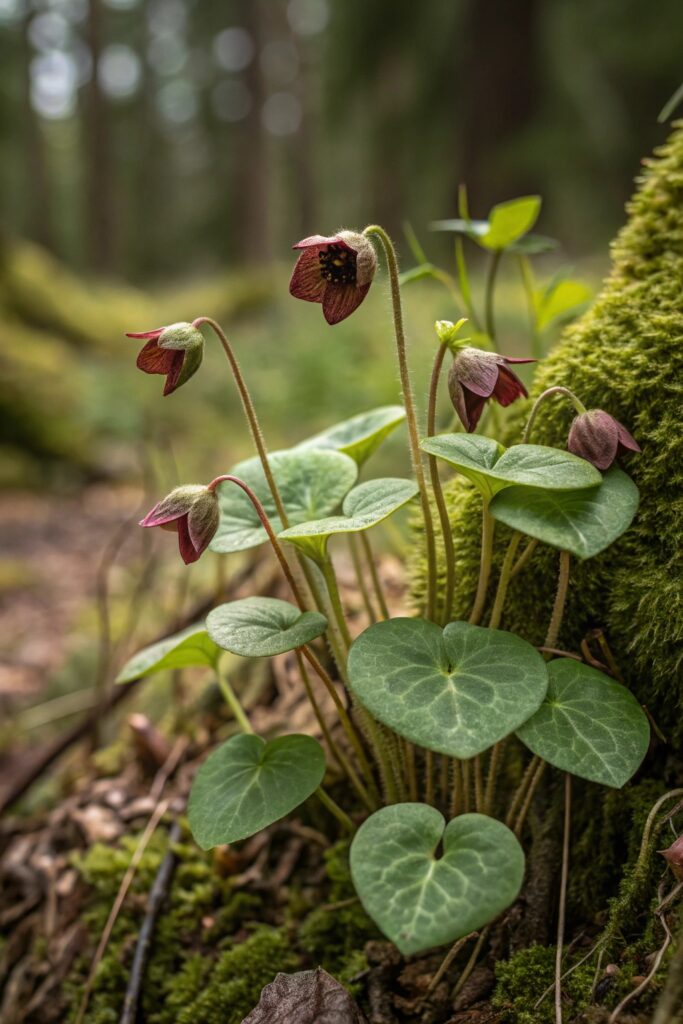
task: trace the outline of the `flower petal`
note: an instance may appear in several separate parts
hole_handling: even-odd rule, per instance
[[[199,557],[208,546],[216,532],[219,523],[220,515],[218,502],[213,494],[211,501],[199,501],[194,504],[187,517],[187,525],[190,538],[193,546],[197,552]]]
[[[534,358],[528,357],[516,357],[500,356],[499,358],[503,360],[508,364],[525,364],[532,363],[538,361]]]
[[[152,527],[161,526],[175,521],[185,514],[183,510],[169,506],[168,499],[164,499],[155,505],[138,524],[143,527]]]
[[[294,249],[318,248],[322,246],[333,244],[343,244],[346,248],[350,248],[338,235],[332,236],[312,235],[300,241],[291,247]]]
[[[527,397],[527,391],[524,385],[514,372],[510,370],[504,365],[499,365],[497,382],[493,392],[495,399],[504,407],[509,405],[519,397],[523,396]]]
[[[333,325],[340,322],[349,316],[363,301],[370,287],[370,283],[363,285],[327,285],[323,298],[323,313],[328,324]]]
[[[169,373],[172,367],[175,354],[173,351],[160,348],[155,338],[147,342],[138,355],[136,364],[138,368],[149,374],[165,374]]]
[[[182,558],[185,564],[191,564],[199,559],[201,552],[197,551],[192,541],[188,527],[188,516],[186,515],[178,520],[178,532],[179,550]]]
[[[619,425],[613,417],[601,410],[592,410],[576,417],[571,424],[568,440],[568,451],[583,458],[603,472],[610,467],[616,458],[619,441]]]
[[[293,271],[289,287],[290,294],[305,301],[314,302],[322,302],[327,282],[322,278],[319,257],[317,248],[312,248],[304,251],[299,257]]]
[[[618,433],[618,444],[621,448],[640,453],[641,449],[637,442],[626,428],[616,420]]]
[[[161,335],[166,328],[162,326],[161,328],[155,329],[151,331],[134,333],[132,332],[126,332],[126,337],[137,339],[156,339]]]
[[[471,348],[467,348],[460,352],[453,363],[454,371],[463,387],[477,395],[486,398],[491,396],[498,380],[498,363],[494,354]]]
[[[484,409],[486,404],[487,398],[475,394],[466,389],[463,389],[465,403],[467,414],[467,419],[464,425],[469,433],[474,432]]]
[[[185,360],[185,353],[182,351],[172,351],[172,364],[167,373],[167,378],[164,386],[163,395],[166,396],[170,394],[175,390],[179,383],[179,379]]]

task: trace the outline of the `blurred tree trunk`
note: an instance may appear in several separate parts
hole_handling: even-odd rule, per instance
[[[87,212],[87,235],[90,267],[98,271],[112,271],[115,266],[116,243],[113,198],[113,173],[111,138],[108,105],[99,83],[98,70],[102,47],[102,0],[88,0],[88,13],[86,30],[92,63],[92,72],[87,88],[85,120],[86,127],[85,136],[87,172],[86,208]]]
[[[468,0],[464,22],[464,37],[468,43],[463,49],[458,90],[463,102],[460,132],[461,180],[467,182],[477,213],[484,211],[493,203],[528,190],[531,184],[520,175],[515,182],[514,156],[511,160],[505,150],[507,144],[521,136],[537,111],[540,88],[538,76],[539,22],[540,0]],[[512,190],[509,195],[501,195],[501,189]]]
[[[268,259],[271,251],[270,241],[268,143],[262,121],[262,110],[265,97],[265,88],[259,60],[263,39],[263,0],[241,0],[238,7],[239,23],[250,33],[255,49],[254,56],[245,71],[244,80],[251,97],[251,107],[240,133],[240,151],[236,169],[235,194],[235,221],[238,226],[239,245],[241,259],[247,263],[257,263]]]
[[[22,58],[21,62],[22,82],[23,127],[28,207],[27,220],[29,234],[32,238],[52,251],[56,251],[51,196],[50,180],[47,163],[45,145],[40,119],[33,106],[31,96],[31,62],[34,55],[28,33],[34,11],[27,8],[28,12],[22,20],[21,29]]]

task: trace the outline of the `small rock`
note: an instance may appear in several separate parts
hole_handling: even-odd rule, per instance
[[[92,804],[86,807],[72,810],[72,818],[79,827],[88,843],[103,842],[111,842],[120,836],[122,832],[121,823],[111,810],[97,804]]]

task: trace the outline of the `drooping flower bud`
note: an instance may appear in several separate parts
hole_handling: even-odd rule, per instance
[[[641,452],[640,447],[627,429],[608,413],[598,408],[579,414],[572,422],[568,439],[568,450],[588,461],[601,471],[607,470],[614,462],[617,457],[627,451]]]
[[[193,376],[199,368],[203,357],[204,339],[198,328],[188,322],[179,322],[169,326],[142,333],[128,333],[127,337],[143,339],[147,342],[138,355],[137,366],[146,373],[167,375],[163,395],[169,395]]]
[[[672,872],[677,880],[683,881],[683,835],[680,835],[666,850],[658,851],[666,860]]]
[[[527,395],[527,391],[521,380],[509,369],[508,364],[535,362],[530,358],[514,358],[466,346],[455,356],[448,378],[449,393],[456,412],[466,430],[470,433],[474,431],[488,399],[493,398],[503,406],[511,404],[516,398]]]
[[[293,296],[311,302],[322,303],[324,317],[329,324],[336,324],[348,317],[361,303],[369,290],[377,268],[377,259],[374,247],[364,234],[342,229],[334,236],[313,235],[297,243],[293,248],[302,250],[291,277],[289,290]]]
[[[181,557],[186,565],[197,561],[216,533],[220,517],[218,499],[214,489],[201,485],[185,485],[176,488],[162,500],[156,504],[140,522],[141,527],[158,527],[177,532]]]

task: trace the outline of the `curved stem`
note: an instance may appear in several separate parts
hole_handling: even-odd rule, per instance
[[[491,568],[493,547],[494,521],[488,511],[488,499],[483,497],[482,518],[482,541],[479,579],[473,607],[468,622],[474,625],[479,625],[484,609]]]
[[[437,459],[432,455],[428,455],[428,463],[431,483],[437,506],[444,545],[446,568],[446,586],[442,621],[445,625],[451,618],[455,582],[455,554],[449,516],[439,475]],[[428,403],[427,430],[427,437],[435,436],[436,428],[436,410],[439,379],[444,360],[448,347],[445,342],[440,345],[435,357],[430,383]]]
[[[519,839],[534,795],[547,766],[547,763],[539,758],[537,758],[537,763],[520,811],[515,824],[514,831],[515,835]]]
[[[522,533],[515,531],[508,545],[502,566],[493,607],[488,627],[495,630],[499,627],[509,584],[512,574],[514,561],[517,549],[522,539]]]
[[[561,394],[568,398],[572,403],[578,414],[586,413],[586,408],[572,391],[565,387],[557,385],[546,389],[534,402],[525,427],[522,439],[522,443],[528,443],[532,428],[540,406],[546,398],[554,394]]]
[[[514,578],[526,565],[535,551],[538,545],[539,541],[535,538],[529,541],[529,542],[513,567],[510,574],[510,579]]]
[[[374,591],[379,605],[381,617],[387,620],[390,616],[385,597],[379,577],[370,541],[366,530],[360,532],[361,544],[362,544],[369,568]]]
[[[369,593],[363,573],[362,565],[357,545],[357,541],[356,536],[352,533],[348,533],[348,543],[358,586],[366,613],[370,622],[374,624],[377,620],[377,616],[371,602]]]
[[[485,794],[484,799],[484,814],[491,814],[495,793],[495,784],[502,755],[507,742],[507,737],[495,744],[492,749],[489,763]]]
[[[395,249],[389,236],[383,228],[378,225],[370,225],[364,229],[363,234],[367,236],[374,235],[379,239],[384,249],[390,280],[393,309],[394,326],[401,384],[406,411],[412,463],[420,494],[420,500],[424,522],[428,565],[428,590],[427,617],[433,620],[435,609],[436,572],[436,559],[434,529],[421,452],[419,445],[419,437],[413,392],[407,360],[405,335],[400,290],[398,264]]]
[[[467,267],[463,240],[461,236],[456,236],[455,243],[455,253],[458,276],[458,281],[463,302],[469,318],[477,332],[481,332],[481,325],[473,303]]]
[[[567,886],[568,878],[571,813],[571,774],[565,773],[564,802],[564,827],[562,861],[560,888],[555,967],[555,1018],[556,1024],[562,1024],[561,982],[562,974],[562,956],[565,926]]]
[[[485,287],[485,330],[491,342],[495,342],[494,303],[495,284],[502,254],[502,250],[497,250],[492,253],[490,258]]]
[[[242,732],[252,734],[254,731],[244,710],[225,673],[219,666],[217,670],[217,681],[220,689],[235,718]]]
[[[556,647],[564,613],[568,588],[570,564],[570,554],[566,551],[560,551],[560,564],[557,589],[550,621],[544,644],[544,648],[552,648]]]
[[[326,554],[324,561],[321,564],[321,569],[326,583],[331,604],[339,629],[346,647],[350,647],[352,641],[347,625],[339,591],[335,571],[330,556]]]
[[[340,823],[345,829],[352,832],[355,831],[355,826],[350,818],[338,805],[321,786],[314,792],[326,808]]]

